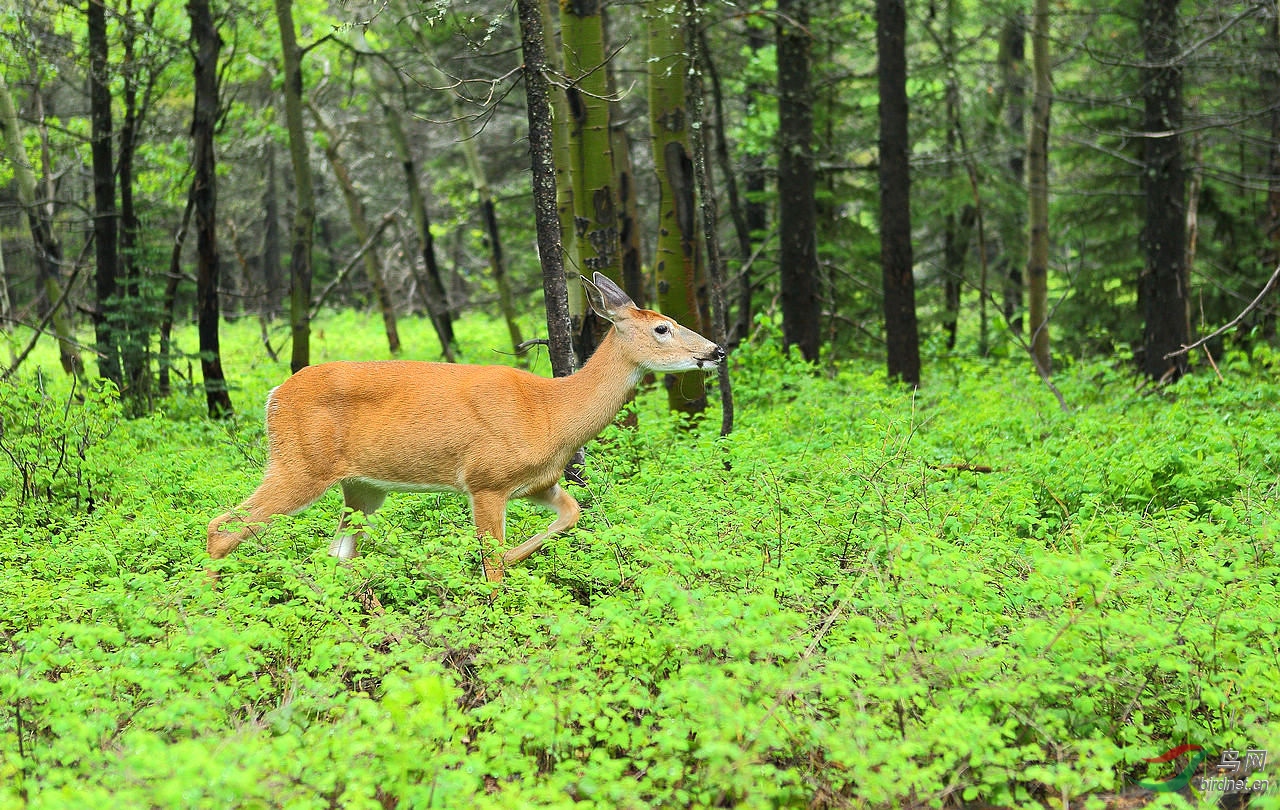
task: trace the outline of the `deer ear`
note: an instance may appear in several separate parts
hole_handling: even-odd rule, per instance
[[[583,276],[581,279],[590,305],[596,314],[608,321],[613,322],[623,310],[637,308],[629,296],[610,279],[597,271],[592,281]]]

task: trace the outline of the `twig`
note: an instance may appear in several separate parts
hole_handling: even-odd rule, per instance
[[[396,219],[397,214],[394,210],[384,215],[378,225],[362,246],[357,250],[348,263],[322,291],[313,304],[309,318],[314,319],[330,294],[358,264],[365,254],[375,243],[389,224]]]
[[[1280,266],[1279,265],[1261,291],[1232,321],[1190,345],[1184,345],[1181,349],[1165,354],[1163,359],[1169,359],[1179,355],[1184,354],[1203,345],[1212,339],[1238,326],[1248,314],[1258,307],[1261,302],[1275,286],[1280,277]]]

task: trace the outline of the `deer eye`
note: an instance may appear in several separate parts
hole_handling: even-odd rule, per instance
[[[660,324],[654,327],[654,332],[659,335],[665,335],[670,331],[670,327],[666,323]]]

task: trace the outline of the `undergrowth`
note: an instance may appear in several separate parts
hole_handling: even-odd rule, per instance
[[[1280,748],[1277,580],[1280,395],[1268,358],[1229,357],[1222,380],[1199,374],[1161,391],[1139,390],[1127,372],[1101,363],[1064,368],[1055,378],[1073,409],[1064,413],[1023,365],[938,360],[918,393],[887,385],[879,369],[857,363],[816,374],[766,340],[733,356],[739,428],[721,440],[715,418],[687,427],[664,413],[661,392],[641,392],[638,429],[609,428],[588,450],[581,526],[517,567],[496,593],[484,584],[464,499],[446,495],[396,495],[369,521],[371,538],[355,561],[340,566],[324,554],[341,502],[336,493],[234,552],[214,588],[205,575],[204,526],[256,486],[265,454],[259,403],[288,370],[262,357],[252,327],[233,325],[225,339],[239,420],[226,425],[205,420],[198,391],[181,391],[154,416],[122,422],[110,393],[65,390],[66,382],[32,374],[0,391],[0,807],[718,807],[1093,806],[1153,798],[1134,784],[1171,775],[1175,766],[1143,762],[1185,742],[1213,751]],[[316,359],[379,357],[362,317],[347,314],[320,325]],[[498,363],[499,332],[487,324],[462,324],[469,361]],[[516,504],[507,523],[511,539],[539,532],[551,517]],[[430,347],[427,330],[408,325],[405,344]],[[1186,804],[1186,793],[1154,793],[1157,804]],[[1254,798],[1255,806],[1278,806],[1274,792]]]

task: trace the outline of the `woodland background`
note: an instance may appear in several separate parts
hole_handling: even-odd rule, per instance
[[[757,8],[670,2],[600,4],[586,0],[558,8],[520,7],[530,21],[547,15],[547,79],[569,295],[548,286],[554,348],[567,304],[578,363],[590,352],[592,328],[573,280],[577,272],[606,271],[644,301],[711,334],[714,308],[724,317],[723,340],[736,344],[763,318],[781,318],[785,339],[808,359],[886,356],[890,375],[918,384],[921,353],[1010,354],[1029,346],[1047,374],[1058,357],[1118,356],[1158,381],[1182,374],[1188,359],[1164,356],[1243,310],[1280,262],[1280,49],[1274,5],[1144,2],[1098,9],[955,1],[857,6],[801,0]],[[213,389],[223,389],[216,352],[217,318],[261,317],[264,348],[307,362],[307,319],[321,307],[370,306],[384,312],[389,352],[399,351],[395,318],[427,315],[437,327],[436,357],[452,358],[450,322],[477,309],[506,317],[513,343],[544,332],[534,211],[519,17],[508,4],[87,4],[38,2],[9,7],[4,45],[3,318],[64,337],[63,366],[75,371],[85,356],[119,387],[131,413],[146,412],[166,389],[170,367],[196,355]],[[1235,336],[1245,343],[1274,337],[1274,304],[1267,297]],[[200,346],[169,346],[172,323],[201,318]],[[706,241],[697,179],[704,174],[717,216]],[[232,398],[211,392],[211,410],[229,412]]]

